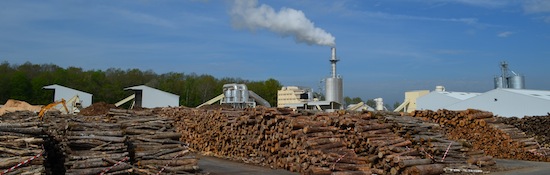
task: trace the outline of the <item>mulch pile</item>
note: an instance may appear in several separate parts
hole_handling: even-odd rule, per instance
[[[88,107],[81,110],[79,114],[82,115],[87,116],[104,115],[108,113],[111,108],[115,108],[117,107],[113,104],[109,104],[105,102],[97,102],[99,103],[95,103]]]

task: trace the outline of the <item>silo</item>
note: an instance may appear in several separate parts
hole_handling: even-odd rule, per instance
[[[508,88],[517,89],[524,89],[525,87],[525,85],[524,76],[520,75],[514,75],[507,78],[508,82]]]
[[[343,82],[341,78],[339,77],[334,78],[330,77],[331,78],[326,78],[326,101],[332,101],[337,102],[341,104],[343,103]]]
[[[505,85],[503,77],[500,76],[496,76],[494,79],[494,87],[495,89],[500,88],[508,88],[506,87],[505,86]]]

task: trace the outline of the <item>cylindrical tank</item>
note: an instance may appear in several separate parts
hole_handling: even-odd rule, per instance
[[[508,88],[519,89],[524,89],[525,87],[524,76],[520,75],[515,75],[508,77]]]
[[[376,110],[379,111],[383,111],[384,109],[383,99],[381,98],[375,98],[374,100],[376,103]]]
[[[496,76],[494,79],[494,87],[495,89],[500,88],[508,88],[506,87],[505,86],[505,85],[503,77],[500,76]]]
[[[444,92],[445,91],[445,87],[443,86],[436,86],[435,91],[440,92]]]
[[[325,95],[326,101],[330,101],[337,102],[340,104],[343,104],[343,82],[341,78],[339,77],[334,78],[330,77],[332,78],[326,78],[326,93]]]

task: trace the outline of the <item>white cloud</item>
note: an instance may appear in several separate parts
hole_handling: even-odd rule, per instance
[[[503,38],[509,37],[511,35],[515,33],[510,31],[509,31],[506,31],[498,33],[498,35],[496,36]]]
[[[550,12],[550,0],[525,0],[523,6],[524,11],[527,13],[543,13]]]

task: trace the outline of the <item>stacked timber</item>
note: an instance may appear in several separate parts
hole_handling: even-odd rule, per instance
[[[179,132],[183,134],[181,140],[189,142],[190,148],[207,155],[277,168],[281,168],[305,174],[440,174],[447,168],[457,165],[468,167],[466,158],[461,157],[466,148],[459,147],[463,153],[456,150],[460,143],[442,139],[446,143],[453,143],[457,146],[451,147],[453,155],[448,156],[445,163],[440,158],[434,159],[427,151],[438,152],[434,155],[442,156],[443,143],[426,146],[425,152],[410,139],[397,133],[393,129],[399,125],[384,116],[370,113],[357,113],[353,114],[339,113],[321,113],[295,112],[287,109],[267,108],[262,107],[244,110],[230,109],[201,109],[178,107],[180,108],[165,108],[158,111],[161,115],[175,118]]]
[[[160,171],[160,174],[187,174],[199,171],[198,162],[198,158],[189,155],[188,144],[178,141],[182,137],[181,133],[177,133],[173,124],[173,120],[166,118],[162,118],[155,115],[150,110],[138,111],[111,109],[109,113],[110,118],[120,123],[121,131],[129,138],[128,143],[130,154],[132,158],[131,162],[135,166],[133,170],[135,174],[156,174]]]
[[[17,174],[25,174],[29,175],[34,174],[44,174],[46,171],[44,164],[45,163],[43,143],[44,144],[45,133],[42,128],[43,127],[37,115],[33,112],[20,111],[22,112],[15,112],[6,114],[0,117],[0,174],[12,175]],[[29,162],[20,166],[16,166],[20,163],[27,161]]]
[[[447,168],[458,169],[469,172],[478,172],[482,171],[479,167],[495,165],[496,163],[491,156],[486,156],[483,150],[479,150],[473,149],[471,144],[465,140],[449,140],[446,135],[445,131],[439,124],[427,121],[421,120],[417,118],[406,116],[395,117],[393,116],[387,116],[386,119],[396,123],[396,127],[393,128],[394,132],[412,141],[412,145],[433,162],[440,164],[445,164]]]
[[[348,148],[344,133],[347,129],[337,123],[343,116],[321,113],[314,115],[304,115],[287,109],[265,108],[261,107],[243,110],[227,109],[195,109],[179,107],[160,110],[161,115],[172,117],[177,121],[177,126],[182,134],[181,140],[189,142],[190,148],[202,152],[203,154],[276,168],[281,168],[296,172],[312,174],[351,173],[357,173],[370,174],[370,169],[366,165],[366,159],[360,158],[353,150]]]
[[[482,150],[487,154],[498,158],[541,161],[550,161],[547,152],[549,151],[540,146],[533,137],[529,137],[525,133],[511,125],[505,124],[498,120],[492,113],[476,110],[468,109],[470,110],[458,111],[443,110],[433,111],[414,111],[413,116],[438,123],[443,126],[448,137],[453,140],[464,140],[471,144],[473,149],[478,150]]]
[[[499,117],[498,120],[505,124],[511,125],[519,129],[524,132],[530,137],[534,137],[537,141],[539,143],[544,147],[550,147],[550,127],[548,127],[550,124],[550,114],[545,116],[526,116],[522,118],[512,117]]]
[[[131,164],[125,163],[129,158],[129,154],[126,143],[127,138],[121,130],[121,125],[104,116],[66,116],[66,118],[59,120],[56,124],[58,135],[60,142],[60,146],[65,154],[65,164],[66,174],[83,175],[91,175],[103,173],[118,174],[126,174],[132,170]],[[122,163],[117,164],[118,161]]]

